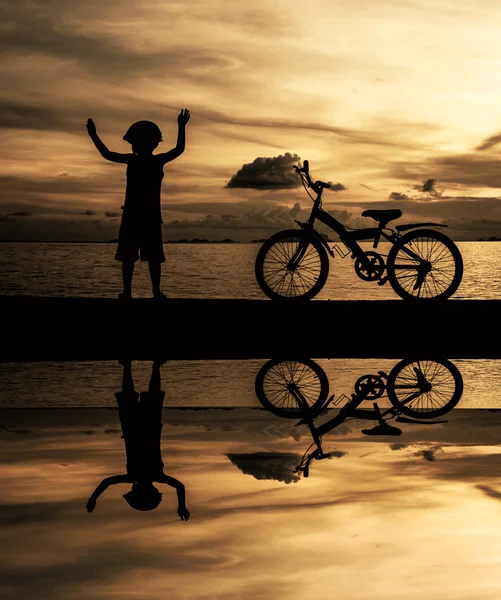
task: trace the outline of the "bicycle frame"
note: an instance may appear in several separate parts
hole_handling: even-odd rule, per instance
[[[382,412],[377,408],[377,403],[374,403],[375,409],[359,409],[358,406],[364,401],[368,399],[366,395],[362,394],[353,394],[351,399],[340,411],[335,417],[317,428],[314,423],[315,415],[309,414],[308,405],[302,393],[295,385],[291,385],[289,390],[296,400],[304,413],[301,423],[306,424],[309,428],[314,441],[321,452],[321,437],[328,432],[334,429],[344,422],[347,418],[353,418],[382,421],[385,417],[389,415],[393,417],[398,415],[398,409],[393,406]],[[422,385],[416,392],[404,400],[407,404],[423,393]],[[403,385],[397,387],[400,389],[416,389],[416,385]],[[329,402],[327,402],[321,410],[325,409]]]
[[[333,256],[332,252],[323,239],[315,232],[314,223],[317,219],[338,234],[342,243],[351,251],[351,258],[361,260],[363,265],[366,260],[365,252],[356,241],[373,240],[373,248],[377,248],[382,237],[393,245],[400,237],[398,233],[390,229],[391,234],[387,233],[388,228],[382,223],[377,227],[349,230],[338,220],[321,208],[322,187],[317,191],[317,195],[311,213],[306,223],[301,225],[305,235],[305,243],[299,244],[287,267],[293,270],[302,259],[308,247],[309,241],[309,235],[316,235],[326,247],[329,253]],[[426,275],[427,269],[420,257],[408,248],[402,248],[403,252],[418,264],[395,265],[395,268],[422,270]],[[422,225],[416,223],[416,227]]]

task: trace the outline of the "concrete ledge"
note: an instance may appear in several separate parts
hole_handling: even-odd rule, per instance
[[[136,359],[149,359],[160,356],[170,359],[238,359],[284,357],[339,358],[401,358],[413,355],[458,358],[501,358],[501,345],[499,337],[500,300],[452,300],[438,304],[407,303],[401,300],[381,301],[313,301],[302,303],[273,302],[268,300],[218,300],[176,299],[160,302],[148,299],[134,300],[128,303],[112,299],[66,298],[3,296],[0,300],[0,308],[3,321],[0,361],[115,360],[123,355]]]

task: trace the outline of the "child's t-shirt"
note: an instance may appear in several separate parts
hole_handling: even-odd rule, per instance
[[[128,160],[126,173],[127,179],[125,199],[123,210],[122,225],[128,226],[134,229],[155,227],[162,223],[161,206],[161,186],[164,175],[162,159],[158,156],[154,155],[143,157],[131,153]]]
[[[162,408],[165,392],[158,391],[156,392],[117,392],[115,395],[118,401],[119,413],[125,445],[127,473],[136,481],[141,479],[154,480],[162,474],[164,465],[161,455]]]

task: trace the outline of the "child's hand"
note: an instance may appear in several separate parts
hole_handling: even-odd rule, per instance
[[[95,135],[96,135],[96,127],[94,122],[92,119],[88,119],[86,125],[88,132],[90,136]]]
[[[186,521],[190,519],[190,514],[189,510],[185,507],[179,507],[177,512],[182,521]]]
[[[190,114],[188,109],[182,109],[179,115],[178,116],[178,125],[181,126],[185,126],[189,120],[190,118]]]

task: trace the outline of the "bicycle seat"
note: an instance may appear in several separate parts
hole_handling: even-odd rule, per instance
[[[361,432],[366,435],[370,435],[374,436],[379,435],[385,435],[396,436],[401,435],[402,431],[401,429],[391,426],[386,423],[382,425],[378,425],[371,429],[365,429]]]
[[[377,221],[384,223],[400,218],[402,215],[402,211],[398,209],[374,210],[365,210],[362,214],[362,216],[372,218]]]

